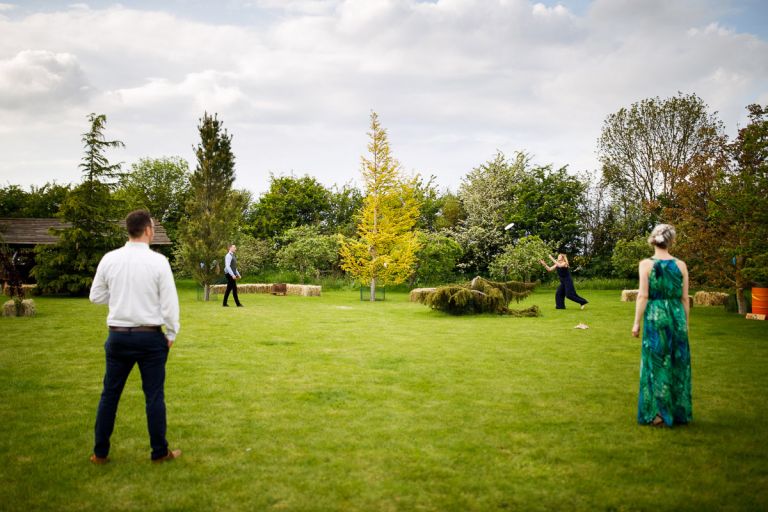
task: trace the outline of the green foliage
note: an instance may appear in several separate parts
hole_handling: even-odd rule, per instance
[[[334,185],[329,191],[329,202],[330,209],[326,221],[324,231],[329,234],[338,233],[348,237],[353,236],[356,229],[356,215],[362,207],[364,198],[362,192],[357,188],[351,185],[346,184],[341,187]]]
[[[280,236],[286,231],[295,227],[308,225],[321,226],[327,221],[331,214],[331,195],[327,189],[318,182],[315,178],[308,176],[297,178],[293,176],[278,176],[270,175],[270,186],[268,191],[262,195],[254,206],[247,230],[254,236],[260,238],[275,238]]]
[[[514,200],[515,187],[527,165],[529,157],[523,153],[517,153],[513,161],[509,160],[499,151],[493,159],[478,166],[464,177],[458,194],[467,217],[457,226],[446,233],[456,240],[462,247],[463,255],[458,267],[465,274],[485,273],[490,263],[502,247],[507,239],[504,233],[504,226],[508,224],[507,219],[510,215],[510,206]]]
[[[59,211],[62,203],[71,189],[70,185],[60,185],[55,183],[47,183],[41,187],[31,186],[28,192],[17,185],[9,185],[5,187],[0,187],[0,217],[33,218],[50,218],[55,216]]]
[[[466,220],[467,214],[459,197],[449,192],[440,199],[441,205],[435,224],[435,228],[439,230],[451,230],[456,228],[462,221]]]
[[[112,197],[111,191],[114,186],[114,180],[119,176],[120,164],[110,164],[104,153],[106,149],[125,146],[121,141],[106,141],[103,132],[106,122],[106,116],[92,114],[87,117],[91,124],[90,130],[83,135],[85,154],[80,165],[85,180],[68,193],[60,208],[59,216],[71,226],[57,231],[59,242],[51,246],[37,246],[36,251],[36,265],[31,272],[43,292],[50,293],[68,293],[72,295],[87,294],[99,261],[104,254],[120,245],[125,238],[124,230],[116,221],[119,217],[120,206]]]
[[[273,243],[267,240],[255,238],[244,233],[237,242],[237,265],[241,275],[252,274],[260,272],[274,264],[275,252]]]
[[[638,276],[638,267],[640,260],[653,256],[653,250],[647,242],[647,236],[641,236],[628,240],[619,240],[616,244],[612,258],[612,263],[614,270],[614,274],[619,277],[630,278]]]
[[[455,270],[456,264],[462,253],[461,246],[454,240],[444,235],[437,233],[420,231],[418,236],[420,248],[416,254],[418,262],[411,278],[411,286],[444,283],[452,280]]]
[[[569,175],[564,167],[553,171],[551,166],[527,168],[520,175],[513,188],[513,200],[508,220],[515,224],[509,231],[509,235],[515,239],[531,234],[552,242],[556,251],[575,255],[581,248],[584,231],[583,219],[585,215],[586,192],[587,184],[581,181],[578,177]]]
[[[522,311],[513,311],[508,308],[509,303],[513,300],[517,302],[529,296],[535,288],[538,283],[525,283],[516,281],[496,282],[484,279],[478,276],[471,281],[463,284],[440,286],[432,292],[419,297],[420,302],[434,309],[455,315],[493,313],[517,316],[539,316],[538,306],[534,306]]]
[[[209,285],[214,283],[223,275],[223,259],[229,244],[236,239],[242,206],[241,195],[236,194],[232,189],[235,178],[234,162],[235,158],[231,150],[231,137],[216,116],[210,116],[206,111],[198,127],[201,140],[196,149],[197,167],[190,178],[191,194],[186,206],[184,218],[180,222],[180,245],[177,255],[182,265],[205,289],[208,300]]]
[[[546,259],[547,255],[555,252],[554,245],[545,242],[538,236],[534,235],[521,238],[516,243],[505,246],[503,252],[496,257],[489,267],[491,278],[505,280],[509,277],[527,282],[540,278],[546,271],[540,263],[540,259]]]
[[[278,240],[282,246],[277,252],[276,259],[278,267],[284,270],[297,272],[301,277],[302,283],[309,277],[319,278],[322,271],[328,273],[337,267],[339,243],[337,237],[333,235],[322,235],[317,227],[309,226],[303,226],[287,230]]]
[[[172,240],[176,240],[178,224],[184,213],[184,207],[189,197],[190,186],[189,179],[190,175],[188,162],[180,157],[144,158],[133,164],[130,172],[123,175],[120,181],[120,186],[115,195],[124,202],[126,213],[138,209],[147,209],[157,221],[161,223]]]

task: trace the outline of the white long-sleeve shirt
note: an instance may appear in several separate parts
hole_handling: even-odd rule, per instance
[[[125,246],[105,254],[98,266],[90,291],[90,301],[97,304],[109,304],[107,326],[134,327],[146,325],[165,325],[165,336],[170,340],[174,340],[180,328],[178,296],[169,262],[164,256],[151,250],[146,243],[128,241]]]

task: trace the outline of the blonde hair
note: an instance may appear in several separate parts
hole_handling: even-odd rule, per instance
[[[558,257],[562,256],[564,261],[565,261],[566,267],[569,267],[569,262],[566,254],[562,253],[560,253],[559,252]]]
[[[653,246],[657,246],[663,249],[667,249],[673,243],[676,238],[676,232],[674,226],[667,224],[657,224],[652,231],[648,239],[648,243]]]

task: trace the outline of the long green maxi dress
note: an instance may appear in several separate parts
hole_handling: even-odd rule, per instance
[[[638,411],[638,424],[650,424],[657,415],[661,416],[666,426],[691,422],[692,416],[690,352],[685,311],[681,300],[683,276],[674,259],[662,260],[652,258],[654,263],[649,278],[649,297],[644,316]]]

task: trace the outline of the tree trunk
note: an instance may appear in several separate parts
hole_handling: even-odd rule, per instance
[[[375,293],[376,279],[372,278],[370,285],[370,301],[375,302]]]
[[[740,256],[736,258],[736,272],[735,276],[736,284],[736,296],[738,307],[738,313],[741,315],[745,315],[747,312],[746,303],[744,295],[744,281],[741,270],[744,264],[744,257]]]
[[[210,284],[206,283],[205,285],[204,283],[204,301],[209,301],[210,299],[210,293],[211,287],[210,289]]]

